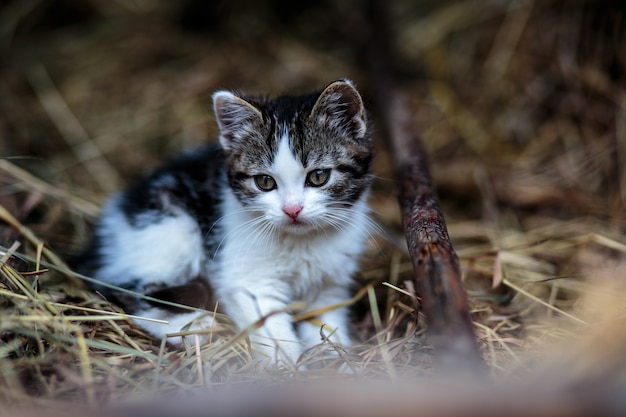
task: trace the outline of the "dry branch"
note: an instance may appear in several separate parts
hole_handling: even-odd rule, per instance
[[[443,363],[454,366],[481,363],[475,339],[467,301],[461,278],[457,256],[450,241],[444,219],[433,186],[425,153],[415,129],[407,98],[396,85],[391,64],[393,60],[391,36],[384,3],[378,0],[371,0],[369,26],[374,29],[369,41],[368,61],[371,72],[370,84],[375,87],[374,93],[387,138],[390,142],[399,186],[399,196],[405,233],[414,271],[414,276],[417,290],[422,300],[423,310],[429,322],[429,338],[439,358]]]

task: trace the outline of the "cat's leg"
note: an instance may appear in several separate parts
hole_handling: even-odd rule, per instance
[[[281,294],[288,294],[275,284],[273,285],[260,285],[255,288],[237,289],[230,289],[225,291],[220,298],[223,307],[236,324],[241,328],[250,330],[249,338],[256,356],[268,365],[284,365],[290,367],[295,366],[303,350],[303,346],[295,332],[291,313],[287,311],[290,300]]]
[[[168,336],[168,335],[187,331],[202,330],[196,334],[201,344],[209,341],[210,334],[209,333],[211,326],[213,326],[213,313],[209,312],[193,311],[185,313],[175,313],[156,307],[148,307],[137,311],[133,314],[136,316],[135,322],[157,339],[161,340],[166,338],[168,342],[176,346],[182,345],[183,341],[182,336]],[[193,341],[194,335],[188,335],[187,339]]]
[[[137,307],[136,315],[167,322],[167,324],[153,320],[137,320],[147,331],[159,338],[164,338],[167,334],[178,333],[185,331],[203,330],[196,335],[202,344],[210,338],[209,330],[213,324],[213,311],[216,305],[212,288],[210,286],[207,279],[199,277],[181,285],[172,286],[163,284],[159,286],[151,285],[143,291],[152,299],[164,301],[164,303],[142,299]],[[179,335],[167,338],[170,343],[177,345],[182,344],[182,339]],[[187,309],[182,306],[187,306],[199,309],[205,309],[205,311]]]
[[[99,290],[113,302],[123,307],[126,312],[133,316],[134,321],[152,335],[159,339],[163,339],[167,335],[184,331],[203,330],[197,334],[201,343],[205,343],[210,337],[209,330],[213,324],[214,309],[216,305],[212,290],[205,278],[196,278],[185,284],[173,286],[165,282],[161,282],[145,284],[142,280],[134,279],[128,282],[119,284],[120,287],[138,294],[136,295],[105,288],[100,285]],[[182,339],[179,335],[167,338],[169,342],[177,346],[182,344]],[[144,294],[146,298],[140,297],[139,294]]]
[[[318,317],[324,325],[323,329],[317,324],[309,322],[299,323],[298,330],[301,340],[309,346],[317,345],[323,342],[322,333],[332,342],[340,345],[346,347],[351,345],[349,326],[349,316],[347,307],[342,307],[325,312]],[[348,290],[339,286],[333,286],[323,289],[315,301],[308,306],[307,310],[314,310],[330,306],[345,301],[351,297]]]

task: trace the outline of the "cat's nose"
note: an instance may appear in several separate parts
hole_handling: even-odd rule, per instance
[[[296,219],[298,215],[302,210],[303,209],[302,205],[296,204],[292,205],[284,205],[282,209],[284,213],[294,220],[296,220]]]

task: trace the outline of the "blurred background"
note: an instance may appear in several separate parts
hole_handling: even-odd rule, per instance
[[[522,370],[549,344],[605,330],[599,324],[611,319],[615,338],[622,338],[626,243],[626,2],[615,0],[529,0],[393,1],[383,2],[390,25],[393,51],[375,59],[388,60],[408,98],[415,125],[424,143],[453,243],[459,255],[477,332],[488,366],[494,374]],[[352,78],[363,94],[376,126],[377,112],[373,97],[377,81],[371,72],[370,38],[382,28],[374,27],[368,1],[141,0],[11,0],[0,5],[0,205],[62,257],[76,252],[84,242],[103,199],[159,164],[163,159],[217,137],[210,96],[217,88],[263,94],[298,93],[319,89],[338,78]],[[411,270],[403,242],[391,157],[383,130],[377,130],[376,182],[372,200],[375,216],[386,232],[364,262],[362,281],[389,282],[410,291]],[[415,349],[428,350],[414,330],[424,328],[415,299],[378,286],[385,313],[382,330],[364,312],[356,329],[364,340],[380,330],[400,340],[390,353],[409,363]],[[21,234],[5,226],[2,245],[8,246]],[[36,253],[32,242],[21,247],[25,253]]]
[[[266,94],[307,92],[342,76],[354,79],[368,101],[373,83],[365,56],[371,31],[365,1],[288,1],[113,1],[29,0],[5,2],[0,17],[2,57],[1,143],[3,156],[24,157],[13,162],[63,187],[72,187],[85,197],[96,201],[157,164],[162,158],[215,137],[216,129],[211,108],[210,93],[220,88]],[[484,210],[478,176],[490,182],[495,200],[526,215],[549,211],[557,217],[590,214],[618,224],[624,197],[623,155],[624,141],[620,123],[625,64],[624,21],[626,5],[619,1],[475,1],[394,1],[385,3],[395,45],[392,64],[414,107],[415,121],[429,152],[440,193],[451,214],[478,217]],[[391,180],[384,147],[381,143],[378,175]]]

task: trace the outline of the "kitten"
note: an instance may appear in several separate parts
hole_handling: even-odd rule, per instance
[[[210,145],[180,157],[125,192],[111,199],[105,207],[79,270],[99,280],[154,297],[212,309],[210,297],[213,291],[221,309],[242,329],[271,312],[282,311],[268,316],[263,326],[250,335],[255,350],[270,363],[295,363],[304,350],[321,342],[320,328],[307,322],[294,325],[286,307],[298,300],[305,301],[311,310],[347,300],[352,276],[357,269],[357,259],[363,250],[372,224],[368,217],[366,200],[373,178],[371,172],[372,142],[362,98],[349,80],[338,80],[319,92],[302,96],[283,96],[273,99],[249,97],[220,90],[213,95],[214,109],[220,132],[218,145]],[[115,296],[130,313],[169,321],[168,325],[144,321],[139,323],[157,338],[178,331],[191,322],[194,329],[211,326],[210,319],[198,319],[198,312],[172,308],[101,289],[108,296]],[[344,345],[350,344],[347,311],[343,308],[323,313],[319,318],[329,326],[326,335],[335,330],[331,339]]]

